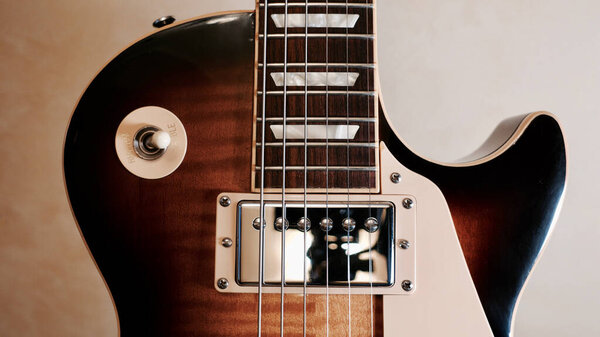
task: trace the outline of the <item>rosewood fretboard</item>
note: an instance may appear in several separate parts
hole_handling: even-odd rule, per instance
[[[287,133],[285,144],[286,189],[295,190],[304,188],[304,170],[305,142],[307,149],[307,187],[313,191],[328,188],[332,191],[363,190],[377,191],[378,187],[378,98],[375,75],[375,51],[374,6],[371,0],[319,1],[289,1],[287,7],[287,23],[285,0],[269,0],[267,6],[263,0],[257,3],[257,70],[255,116],[254,189],[261,189],[262,129],[265,122],[264,157],[264,187],[269,190],[282,188],[283,156],[283,136],[284,114]],[[309,136],[305,139],[304,129],[305,119]],[[262,119],[264,101],[266,119]],[[267,24],[265,33],[265,9],[267,13]],[[265,39],[267,43],[265,58],[264,49]],[[262,84],[266,76],[266,88]],[[284,98],[288,104],[284,110]],[[284,48],[287,39],[287,54]]]

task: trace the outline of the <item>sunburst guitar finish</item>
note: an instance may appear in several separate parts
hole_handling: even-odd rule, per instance
[[[257,293],[219,293],[215,288],[215,245],[222,241],[216,234],[216,210],[220,193],[257,193],[253,185],[256,99],[256,16],[254,12],[236,12],[201,18],[167,27],[137,42],[114,58],[93,80],[76,106],[65,138],[64,171],[69,200],[82,234],[110,292],[118,315],[120,336],[257,336]],[[377,113],[378,163],[373,189],[379,194],[409,194],[415,197],[417,213],[416,236],[416,275],[414,294],[402,295],[352,295],[351,315],[348,311],[348,297],[341,294],[330,295],[329,335],[348,335],[349,315],[353,336],[473,336],[509,337],[518,298],[554,224],[565,186],[566,166],[565,146],[560,127],[551,114],[537,113],[514,120],[504,143],[487,157],[462,165],[451,166],[430,162],[412,152],[392,129],[381,105]],[[143,179],[124,168],[115,150],[115,135],[120,124],[131,111],[148,106],[160,107],[173,113],[183,123],[187,137],[187,151],[180,166],[162,179]],[[325,295],[310,294],[307,303],[307,335],[322,336],[326,335]],[[285,295],[285,336],[302,336],[303,323],[303,296]],[[279,335],[279,294],[263,295],[263,336]],[[403,177],[397,185],[389,180],[393,172]]]

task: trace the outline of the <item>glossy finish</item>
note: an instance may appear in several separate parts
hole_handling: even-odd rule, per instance
[[[214,288],[214,247],[222,241],[214,236],[216,197],[223,191],[245,193],[251,190],[253,137],[254,61],[254,15],[248,12],[193,21],[165,29],[140,41],[113,60],[96,78],[82,97],[74,113],[65,142],[65,177],[71,203],[82,233],[112,294],[119,317],[121,336],[250,336],[255,334],[257,309],[256,294],[220,294]],[[546,238],[564,189],[566,162],[562,134],[556,121],[547,115],[535,118],[514,145],[494,159],[471,167],[447,167],[426,161],[410,151],[393,133],[384,116],[380,113],[379,135],[402,164],[436,183],[445,195],[475,284],[496,337],[507,337],[516,300]],[[114,137],[119,123],[131,110],[148,105],[165,107],[180,118],[188,133],[188,152],[181,166],[169,176],[156,180],[141,179],[129,173],[120,163],[114,149]],[[264,298],[263,326],[264,336],[279,335],[279,295],[267,294]],[[308,301],[309,335],[323,335],[325,303],[323,296],[312,295]],[[302,330],[302,297],[287,296],[285,329],[290,335]],[[335,314],[330,325],[330,331],[345,331],[347,324],[347,297],[331,296],[330,311]],[[352,313],[354,317],[370,317],[370,304],[368,296],[353,296]],[[381,335],[382,319],[382,300],[375,296],[375,332]],[[370,328],[358,319],[353,319],[352,336],[370,335]],[[231,324],[234,316],[237,329],[222,329]]]
[[[305,275],[308,286],[323,287],[326,283],[328,269],[329,285],[347,285],[347,270],[349,270],[351,283],[359,287],[369,287],[369,281],[376,287],[393,285],[395,272],[394,245],[395,208],[391,202],[354,202],[350,204],[337,202],[322,203],[308,202],[306,212],[308,219],[317,222],[329,215],[333,222],[333,226],[328,233],[316,226],[306,232],[306,250],[304,250],[304,233],[297,224],[304,216],[304,202],[286,202],[286,228],[286,259],[285,280],[288,285],[302,285]],[[259,241],[259,232],[252,224],[260,215],[260,202],[244,200],[239,203],[236,211],[238,221],[237,228],[238,238],[236,267],[239,284],[258,284]],[[267,224],[264,230],[265,249],[259,251],[264,252],[264,282],[272,286],[281,284],[281,260],[280,255],[281,243],[282,211],[280,202],[269,201],[265,205],[265,220]],[[369,217],[379,223],[379,230],[370,234],[362,226],[356,226],[356,221],[365,222]],[[373,265],[382,266],[369,274],[369,262]],[[328,249],[329,268],[326,268],[326,254]],[[345,224],[354,222],[349,232]],[[352,220],[348,221],[348,210]],[[397,226],[410,226],[403,223]],[[371,250],[371,254],[363,254]]]
[[[254,14],[239,13],[193,21],[167,28],[138,42],[110,62],[91,84],[82,97],[73,115],[66,138],[64,160],[65,178],[72,207],[82,233],[111,292],[119,318],[121,336],[162,336],[179,337],[202,336],[256,336],[257,294],[222,294],[215,291],[214,268],[214,248],[223,238],[215,238],[215,215],[219,192],[250,192],[251,185],[254,61]],[[148,105],[162,106],[177,115],[186,128],[188,136],[188,151],[180,167],[168,177],[155,180],[141,179],[128,172],[118,160],[114,146],[115,133],[120,122],[131,110]],[[307,306],[309,335],[325,335],[325,303],[323,295],[310,295]],[[266,294],[263,298],[263,336],[279,336],[279,294]],[[288,294],[285,301],[286,320],[285,324],[286,336],[296,335],[302,328],[302,297]],[[330,300],[331,320],[330,331],[347,331],[347,295],[331,295]],[[370,317],[370,296],[358,295],[352,298],[352,316]],[[370,325],[362,320],[353,319],[352,336],[370,336]],[[382,330],[382,298],[374,297],[375,334]]]
[[[552,116],[541,115],[533,120],[516,142],[506,151],[493,159],[475,166],[457,167],[444,166],[427,161],[410,151],[396,136],[382,113],[381,136],[396,158],[408,168],[430,179],[442,190],[450,208],[458,235],[470,270],[488,319],[496,337],[509,337],[512,319],[518,298],[526,280],[549,234],[564,192],[566,175],[566,160],[565,145],[560,127]]]

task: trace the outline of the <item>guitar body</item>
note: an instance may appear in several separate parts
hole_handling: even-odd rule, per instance
[[[560,126],[553,116],[545,113],[534,113],[529,115],[509,119],[500,125],[492,137],[505,135],[504,142],[499,149],[472,164],[457,166],[447,166],[427,161],[411,152],[394,134],[389,124],[383,126],[382,130],[395,157],[409,168],[430,179],[441,189],[448,203],[467,263],[478,293],[495,336],[510,336],[514,315],[521,292],[548,238],[559,211],[566,182],[566,159],[565,144]]]
[[[215,291],[215,227],[217,196],[222,193],[251,193],[251,185],[255,80],[255,13],[241,12],[197,19],[166,28],[135,43],[110,62],[89,85],[73,113],[65,141],[64,172],[70,202],[82,234],[106,282],[115,305],[121,336],[256,336],[257,294],[225,294]],[[447,166],[426,161],[409,150],[393,131],[381,109],[379,128],[382,143],[382,193],[405,187],[416,198],[422,220],[416,225],[419,238],[416,293],[387,298],[352,295],[352,336],[370,336],[370,327],[363,327],[373,306],[375,335],[395,335],[402,331],[418,336],[438,336],[445,330],[448,336],[509,336],[513,314],[522,289],[550,232],[565,186],[566,164],[564,144],[560,127],[549,114],[532,115],[515,125],[509,144],[473,165]],[[186,128],[188,145],[185,159],[176,171],[161,179],[142,179],[125,170],[115,151],[115,132],[125,116],[142,106],[160,106],[174,113]],[[266,294],[263,299],[264,336],[279,335],[279,294]],[[347,296],[331,295],[330,331],[344,335],[348,325]],[[324,295],[310,295],[308,305],[308,335],[324,335]],[[287,295],[286,300],[286,335],[302,335],[302,297]],[[387,170],[402,171],[402,183],[396,187],[389,181]],[[438,320],[444,329],[433,328]]]

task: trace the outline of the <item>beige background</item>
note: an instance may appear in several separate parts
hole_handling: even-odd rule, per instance
[[[524,295],[516,321],[516,336],[600,336],[599,249],[600,216],[597,212],[600,168],[598,135],[600,82],[600,3],[594,0],[559,1],[555,0],[453,0],[379,0],[379,57],[385,103],[396,127],[414,149],[436,160],[454,160],[477,148],[503,118],[540,109],[554,112],[562,121],[570,149],[570,180],[564,207],[554,235]],[[0,1],[0,142],[0,336],[117,336],[115,319],[107,293],[84,247],[69,210],[62,183],[61,158],[63,136],[72,109],[87,83],[108,59],[143,34],[152,31],[151,22],[158,16],[171,13],[180,20],[213,11],[253,8],[253,0],[142,0],[130,1],[98,0]]]

